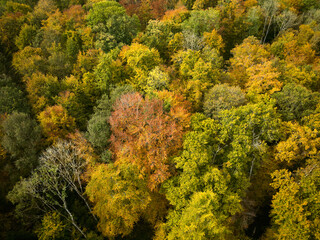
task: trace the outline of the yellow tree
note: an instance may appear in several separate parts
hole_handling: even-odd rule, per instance
[[[230,75],[234,83],[243,87],[247,84],[249,76],[248,75],[247,69],[259,64],[262,65],[266,63],[267,61],[271,60],[271,54],[268,50],[266,45],[261,45],[259,41],[254,37],[252,36],[245,39],[242,44],[235,47],[231,52],[233,56],[230,60]]]
[[[246,84],[246,90],[250,99],[259,99],[259,95],[264,94],[270,95],[281,90],[282,86],[282,83],[278,80],[280,75],[276,68],[271,65],[273,65],[271,61],[266,61],[265,63],[259,64],[254,65],[248,68],[247,69],[246,71],[248,75],[248,81]]]
[[[93,213],[99,217],[98,229],[102,232],[103,235],[112,238],[118,235],[127,235],[132,231],[134,224],[138,222],[143,212],[147,207],[151,199],[147,190],[145,181],[140,177],[140,173],[134,165],[130,165],[99,164],[101,165],[96,165],[90,174],[90,179],[86,188],[86,193],[90,200],[94,204]]]
[[[39,72],[35,72],[30,77],[26,77],[25,76],[24,81],[26,85],[26,89],[28,93],[28,97],[32,106],[33,110],[35,113],[39,113],[41,111],[46,107],[55,103],[54,98],[58,96],[59,92],[63,89],[60,83],[57,78],[51,75],[45,75]]]
[[[48,143],[56,142],[59,138],[65,138],[67,135],[75,130],[75,120],[67,114],[66,110],[60,105],[55,105],[51,107],[48,107],[43,111],[39,114],[38,118],[40,123],[40,125],[44,134],[47,138]]]
[[[135,43],[130,46],[125,46],[122,50],[119,55],[122,61],[126,71],[130,77],[128,81],[135,89],[140,90],[146,90],[148,73],[157,66],[162,63],[159,53],[156,49],[152,48],[151,49],[144,45]]]
[[[320,239],[320,217],[319,180],[320,175],[319,158],[317,156],[308,160],[306,166],[297,170],[294,174],[285,169],[276,171],[273,175],[274,182],[273,180],[272,186],[278,191],[273,197],[271,214],[273,224],[272,229],[277,239],[299,239],[303,240],[312,239]]]
[[[279,142],[276,148],[275,159],[280,162],[284,163],[287,166],[292,168],[292,167],[296,168],[304,165],[306,160],[310,158],[315,158],[319,154],[320,146],[320,138],[318,138],[318,134],[317,130],[312,130],[305,126],[301,126],[297,123],[285,122],[283,125],[283,131],[286,137],[286,140]]]

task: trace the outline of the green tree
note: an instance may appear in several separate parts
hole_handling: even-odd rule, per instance
[[[93,4],[88,14],[87,19],[89,25],[97,35],[96,38],[96,47],[100,48],[107,52],[108,51],[118,46],[121,46],[126,44],[130,44],[132,40],[138,32],[139,28],[139,20],[135,17],[129,17],[126,13],[124,8],[120,4],[115,1],[102,1]]]
[[[151,49],[144,45],[135,43],[130,46],[127,46],[123,48],[119,55],[122,60],[124,66],[128,77],[127,81],[136,89],[145,91],[147,82],[148,73],[157,66],[161,64],[162,62],[158,51],[153,48]]]
[[[16,167],[20,170],[22,175],[27,175],[37,164],[37,154],[39,150],[40,146],[41,132],[39,127],[35,120],[31,119],[30,116],[24,113],[20,113],[14,112],[2,123],[3,133],[1,144],[14,158]]]
[[[36,34],[36,29],[34,26],[26,24],[24,24],[21,29],[19,36],[16,37],[15,42],[16,46],[21,50],[27,46],[28,46],[32,45],[32,41],[34,37]]]
[[[231,216],[241,210],[240,201],[240,196],[229,187],[230,183],[230,176],[225,172],[218,169],[217,164],[218,158],[220,158],[223,146],[227,140],[227,136],[222,130],[218,123],[211,119],[207,119],[202,115],[198,114],[192,118],[192,130],[185,135],[184,142],[184,149],[180,157],[174,159],[177,169],[182,170],[179,175],[172,178],[163,185],[166,190],[166,196],[175,209],[169,213],[167,223],[163,226],[165,230],[167,239],[198,239],[211,239],[215,237],[222,237],[227,235],[230,229],[227,223]]]
[[[218,118],[219,112],[224,111],[222,110],[230,109],[233,107],[238,107],[245,104],[246,102],[245,94],[243,93],[239,87],[229,86],[225,84],[218,84],[220,85],[216,85],[207,92],[205,96],[204,107],[204,111],[206,115],[207,116],[213,118]]]
[[[203,33],[206,32],[210,32],[215,28],[217,29],[219,25],[219,11],[213,8],[210,8],[206,10],[195,10],[191,12],[190,18],[189,18],[183,22],[181,26],[182,30],[191,32],[195,34],[199,37],[202,37]]]
[[[142,43],[150,48],[154,48],[158,50],[162,58],[168,61],[170,58],[170,53],[168,49],[168,45],[170,40],[173,36],[179,29],[173,22],[169,21],[150,20],[141,38]]]
[[[7,75],[2,75],[0,78],[0,114],[6,114],[4,113],[10,114],[15,111],[20,112],[30,112],[30,108],[26,100],[27,100],[25,95],[21,90],[11,79],[12,78],[5,76]]]
[[[257,171],[264,160],[268,147],[267,143],[279,139],[279,120],[274,107],[272,103],[260,103],[258,104],[250,104],[233,109],[222,111],[219,115],[219,121],[208,118],[201,114],[194,115],[191,125],[192,130],[185,135],[184,140],[183,150],[180,156],[174,159],[179,174],[168,180],[164,185],[167,197],[174,208],[168,217],[168,221],[162,226],[169,239],[182,239],[186,236],[191,239],[210,239],[217,237],[224,239],[232,239],[232,234],[241,232],[241,227],[229,223],[233,215],[242,211],[245,207],[244,201],[252,177]],[[242,237],[234,236],[235,240]],[[235,233],[233,227],[238,230]],[[212,209],[213,213],[207,210]],[[200,222],[195,220],[200,218]],[[201,203],[206,206],[205,209]]]
[[[283,87],[282,91],[273,94],[272,97],[276,99],[278,110],[281,115],[283,120],[288,121],[295,121],[293,120],[300,121],[304,117],[314,112],[317,106],[319,97],[319,93],[311,91],[304,87],[300,85],[292,84],[288,84]]]
[[[32,107],[35,113],[38,113],[43,110],[47,107],[55,103],[54,99],[58,96],[59,92],[63,90],[61,85],[57,78],[51,75],[45,75],[39,72],[35,72],[29,77],[24,77],[24,81],[26,85],[26,89],[28,93],[28,97],[30,101]]]
[[[220,82],[222,62],[222,58],[217,50],[213,49],[206,48],[201,51],[197,51],[189,49],[185,51],[181,50],[176,53],[173,57],[173,64],[178,72],[181,79],[181,86],[183,94],[186,96],[187,100],[193,104],[193,109],[199,111],[202,107],[204,95],[207,90],[215,84]]]

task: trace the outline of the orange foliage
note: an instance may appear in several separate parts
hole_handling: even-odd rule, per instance
[[[143,99],[141,95],[137,93],[123,95],[116,103],[114,107],[115,110],[110,117],[110,123],[112,132],[111,141],[111,146],[115,155],[116,163],[121,164],[133,163],[139,168],[141,176],[147,180],[148,186],[151,190],[155,190],[162,182],[169,178],[172,172],[170,166],[169,157],[173,156],[181,148],[182,142],[182,126],[176,122],[174,118],[164,112],[163,101],[156,99]]]
[[[165,14],[162,19],[164,21],[173,21],[179,23],[183,22],[187,17],[189,13],[189,12],[185,6],[180,6],[182,7],[173,10],[169,10],[165,12]]]
[[[169,105],[170,107],[169,115],[178,122],[180,126],[182,126],[184,130],[188,129],[190,125],[190,121],[191,103],[186,100],[183,96],[175,93],[164,90],[165,91],[156,92],[157,97],[164,101],[165,105]]]
[[[82,27],[84,26],[86,14],[84,10],[81,6],[82,5],[74,5],[69,8],[63,11],[63,21],[68,25],[74,25],[75,28]]]

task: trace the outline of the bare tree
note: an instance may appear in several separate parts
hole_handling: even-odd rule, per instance
[[[75,144],[70,141],[60,141],[53,146],[48,148],[41,156],[39,160],[39,167],[33,171],[32,175],[27,179],[21,180],[8,195],[9,200],[19,205],[18,209],[29,208],[30,203],[23,200],[26,199],[32,199],[36,200],[36,207],[45,213],[49,210],[57,212],[68,221],[86,238],[85,234],[76,222],[67,200],[68,192],[73,191],[80,197],[87,207],[91,214],[91,209],[84,195],[84,188],[81,176],[86,168],[88,162],[79,151]]]
[[[265,20],[264,24],[262,37],[261,42],[262,44],[265,43],[267,37],[270,30],[270,28],[275,19],[276,14],[279,8],[279,4],[278,0],[271,0],[269,1],[264,1],[264,3],[262,7],[265,13]]]
[[[279,28],[279,32],[278,35],[288,29],[298,25],[301,23],[301,18],[299,18],[297,14],[289,10],[286,10],[276,17],[276,22]]]

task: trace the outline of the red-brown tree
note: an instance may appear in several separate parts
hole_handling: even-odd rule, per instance
[[[110,117],[110,122],[112,133],[111,140],[111,144],[115,157],[116,164],[126,164],[131,163],[137,165],[140,171],[141,177],[147,180],[148,186],[151,190],[156,190],[158,186],[170,176],[173,170],[169,159],[181,148],[182,140],[182,127],[179,122],[164,111],[163,101],[156,99],[145,99],[137,93],[123,95],[116,103],[114,107],[115,110]]]

